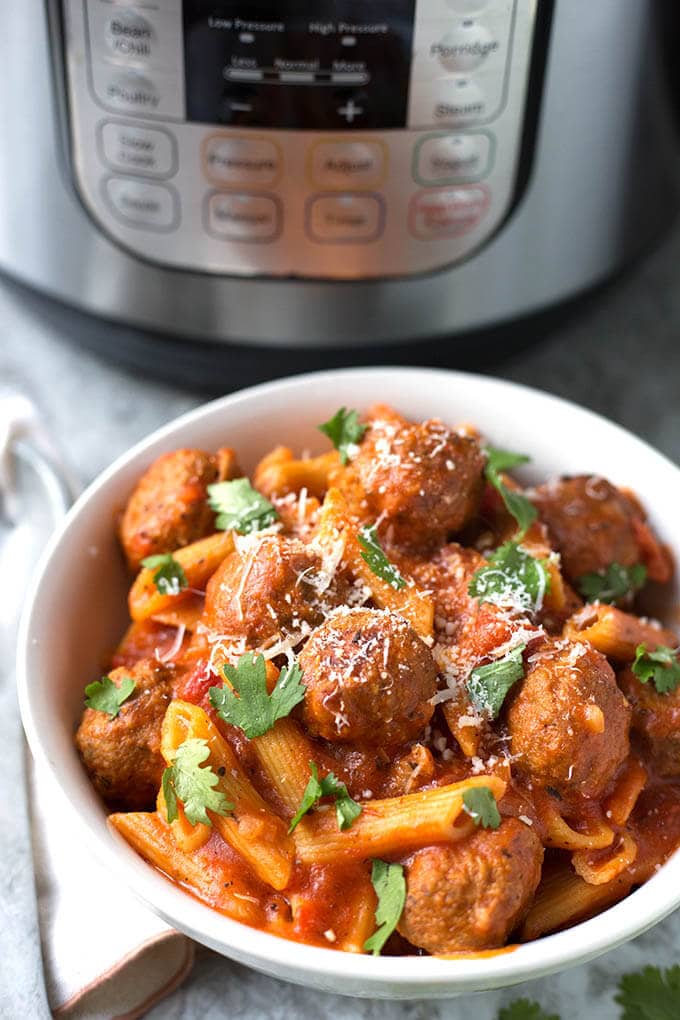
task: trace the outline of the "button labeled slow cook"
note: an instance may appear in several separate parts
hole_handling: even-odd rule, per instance
[[[280,235],[282,224],[282,210],[278,198],[269,195],[242,193],[214,193],[207,198],[205,216],[206,230],[217,239],[239,242],[269,242],[274,240]]]
[[[310,167],[312,181],[317,187],[345,190],[356,188],[378,188],[384,181],[387,171],[387,155],[386,148],[382,142],[362,140],[355,142],[340,142],[320,141],[312,148]]]
[[[165,130],[145,127],[116,121],[105,121],[98,127],[100,154],[105,162],[114,169],[151,176],[166,177],[175,173],[177,168],[176,147],[174,138]]]
[[[222,135],[213,135],[204,140],[202,153],[204,172],[208,180],[218,185],[268,187],[274,185],[280,176],[282,168],[282,156],[277,144],[267,139],[229,137]]]
[[[492,154],[492,139],[488,133],[470,134],[431,134],[421,139],[416,148],[414,178],[423,185],[461,183],[482,178],[489,172]]]
[[[167,231],[176,227],[179,219],[179,205],[175,192],[167,186],[131,178],[112,176],[104,181],[103,188],[105,198],[116,217],[123,222],[134,227],[151,229],[161,231]]]
[[[385,214],[384,202],[379,196],[362,194],[322,195],[308,199],[307,210],[307,231],[311,239],[319,243],[340,244],[370,243],[376,240],[382,233],[384,228]]]
[[[460,236],[475,228],[484,217],[489,207],[490,191],[482,185],[464,187],[423,191],[413,196],[410,206],[409,217],[409,228],[414,237],[424,240],[432,240]]]

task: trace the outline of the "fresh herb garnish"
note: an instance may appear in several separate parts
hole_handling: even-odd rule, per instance
[[[589,602],[597,601],[610,604],[618,601],[638,591],[645,583],[647,576],[646,567],[642,564],[636,564],[630,567],[623,566],[616,562],[612,562],[605,570],[584,575],[577,580],[577,588],[580,594]]]
[[[358,541],[361,548],[361,556],[374,574],[383,580],[396,590],[406,587],[406,581],[401,575],[395,565],[390,562],[381,546],[377,536],[377,525],[362,527],[358,533]]]
[[[229,664],[224,665],[223,672],[231,687],[226,685],[210,687],[209,694],[211,705],[224,721],[240,728],[249,739],[260,736],[272,728],[277,719],[287,716],[297,704],[304,699],[306,688],[301,682],[302,673],[298,663],[282,668],[276,684],[270,695],[267,691],[265,661],[263,656],[249,652],[240,657],[235,667]]]
[[[487,602],[504,607],[511,607],[525,613],[532,613],[541,608],[544,596],[550,589],[550,574],[544,561],[532,557],[515,542],[510,541],[501,546],[490,556],[487,564],[475,572],[468,587],[469,594],[483,602]]]
[[[665,970],[652,966],[648,966],[639,971],[622,976],[619,983],[615,1001],[624,1008],[620,1020],[677,1020],[680,1015],[680,965],[675,965]]]
[[[524,668],[522,654],[527,646],[523,643],[511,650],[504,658],[473,669],[466,683],[468,693],[475,708],[495,720],[499,714],[506,696],[513,684],[524,676]]]
[[[137,683],[130,677],[123,677],[119,685],[115,684],[109,676],[104,676],[98,681],[94,681],[85,687],[85,703],[88,708],[106,713],[113,718],[117,717],[123,704],[131,695],[135,689]]]
[[[168,823],[178,818],[177,801],[181,801],[188,821],[193,825],[200,823],[210,826],[211,822],[206,810],[211,810],[216,814],[225,815],[232,811],[234,806],[227,801],[225,795],[215,788],[220,780],[210,766],[200,767],[209,756],[209,748],[206,740],[199,738],[191,738],[184,741],[178,748],[172,763],[164,770],[162,778],[162,789],[166,805]]]
[[[514,1001],[499,1011],[498,1020],[561,1020],[557,1014],[547,1014],[537,1002],[523,998]]]
[[[164,595],[175,596],[188,587],[188,581],[184,569],[171,553],[148,556],[142,560],[142,566],[155,571],[153,575],[153,582],[158,592]]]
[[[345,466],[351,457],[355,456],[358,446],[368,426],[361,424],[358,419],[358,411],[341,407],[328,421],[318,426],[318,429],[330,439],[334,447],[339,451],[341,463]]]
[[[675,691],[680,685],[680,660],[678,656],[678,651],[667,646],[660,646],[651,652],[644,643],[637,646],[635,659],[632,665],[632,671],[643,684],[652,680],[659,694],[666,694]]]
[[[291,821],[288,832],[292,833],[304,815],[312,809],[322,797],[331,796],[335,798],[336,815],[339,829],[346,830],[361,813],[362,807],[350,797],[346,785],[342,782],[330,771],[323,779],[319,780],[316,763],[309,761],[311,775],[304,792],[299,809]]]
[[[372,864],[371,882],[379,899],[375,914],[377,929],[364,943],[364,948],[375,955],[379,955],[388,938],[395,929],[403,911],[406,897],[406,884],[402,865],[375,859]]]
[[[248,478],[243,477],[235,480],[219,482],[208,486],[209,506],[218,515],[214,526],[219,530],[235,530],[243,535],[269,527],[277,521],[279,516],[272,504],[252,486]]]
[[[463,810],[470,816],[477,827],[496,829],[501,825],[501,818],[494,795],[489,787],[482,786],[473,788],[465,792],[463,796]]]
[[[487,460],[485,468],[485,476],[487,480],[499,493],[508,512],[513,516],[519,527],[518,537],[520,541],[537,516],[537,510],[529,500],[522,494],[509,488],[500,477],[502,473],[514,467],[528,462],[530,458],[524,455],[501,450],[491,447],[486,447]]]

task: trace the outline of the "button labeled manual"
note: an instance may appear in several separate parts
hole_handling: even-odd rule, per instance
[[[281,204],[275,196],[243,193],[214,193],[208,197],[206,205],[205,222],[207,231],[217,239],[238,242],[269,242],[275,240],[281,232],[282,220]]]
[[[352,142],[319,141],[315,144],[310,153],[310,174],[313,184],[318,187],[343,190],[350,190],[354,188],[376,188],[382,184],[387,174],[387,151],[383,142],[363,140]]]

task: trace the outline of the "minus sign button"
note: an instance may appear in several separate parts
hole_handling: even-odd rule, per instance
[[[355,36],[349,35],[344,35],[341,40],[341,45],[348,47],[352,47],[355,46],[357,41]]]

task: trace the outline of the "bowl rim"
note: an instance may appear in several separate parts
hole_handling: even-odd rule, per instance
[[[34,615],[43,590],[49,587],[49,567],[65,536],[75,527],[84,508],[138,456],[227,407],[233,408],[269,394],[311,385],[326,385],[339,377],[374,378],[377,384],[399,377],[405,385],[426,384],[428,379],[455,380],[497,393],[508,389],[576,414],[585,425],[589,422],[642,453],[680,482],[680,469],[671,460],[625,428],[599,414],[546,391],[515,382],[477,373],[407,366],[372,366],[311,372],[259,384],[198,405],[159,427],[121,454],[86,487],[51,538],[40,559],[25,599],[17,639],[17,688],[21,717],[32,755],[52,777],[84,843],[144,904],[174,927],[224,955],[272,975],[342,993],[342,980],[352,982],[362,990],[347,989],[349,994],[386,994],[393,997],[454,994],[507,986],[580,964],[616,947],[652,927],[680,905],[680,851],[675,853],[654,876],[623,900],[574,927],[484,958],[373,957],[302,944],[247,926],[216,911],[176,887],[143,860],[118,834],[108,829],[108,839],[78,809],[60,780],[59,764],[49,758],[29,697]],[[677,882],[667,881],[673,871]]]

